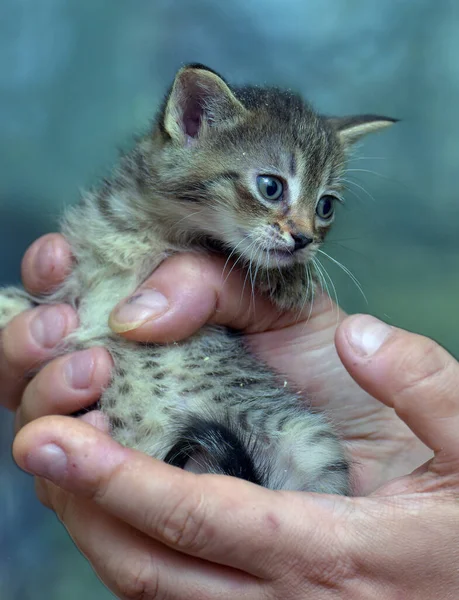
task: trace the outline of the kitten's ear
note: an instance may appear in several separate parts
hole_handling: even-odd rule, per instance
[[[398,121],[398,119],[374,115],[358,115],[360,116],[337,117],[328,117],[327,120],[337,132],[342,142],[346,147],[358,141],[362,137],[366,135],[380,130],[392,125]]]
[[[194,64],[183,68],[177,73],[171,90],[166,102],[161,121],[162,129],[174,140],[184,144],[188,144],[208,127],[235,121],[248,112],[235,96],[223,79],[215,72],[202,65]]]

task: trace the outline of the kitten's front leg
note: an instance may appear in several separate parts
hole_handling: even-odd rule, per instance
[[[256,287],[265,295],[269,296],[273,303],[277,305],[282,311],[290,310],[301,309],[313,300],[317,285],[317,280],[314,268],[299,263],[284,269],[274,269],[257,274]]]
[[[16,316],[26,310],[33,308],[34,304],[27,292],[19,288],[9,287],[8,288],[0,289],[0,329],[2,329]]]

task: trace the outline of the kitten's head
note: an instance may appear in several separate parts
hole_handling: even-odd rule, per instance
[[[162,110],[154,138],[156,146],[151,167],[155,171],[154,189],[161,194],[162,213],[170,225],[171,236],[192,243],[204,240],[227,254],[233,253],[262,268],[276,268],[307,261],[323,241],[334,219],[335,204],[341,201],[341,182],[346,152],[350,146],[364,135],[391,125],[395,120],[372,115],[338,118],[327,118],[319,115],[296,94],[274,88],[230,87],[218,74],[201,65],[190,65],[179,71]]]

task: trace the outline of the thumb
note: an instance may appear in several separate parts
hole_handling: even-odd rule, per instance
[[[250,279],[247,274],[219,257],[208,257],[195,254],[180,254],[171,257],[164,261],[133,295],[116,306],[110,315],[109,324],[112,330],[126,338],[141,342],[169,343],[187,338],[207,323],[226,326],[249,333],[297,322],[299,318],[298,312],[281,315],[269,300],[253,292]]]
[[[79,420],[66,417],[43,417],[25,426],[14,440],[13,455],[19,467],[54,484],[41,490],[44,501],[53,507],[65,523],[65,511],[68,495],[59,491],[63,490],[77,497],[90,499],[101,509],[160,543],[182,553],[252,574],[263,579],[282,578],[295,563],[302,571],[304,567],[294,554],[302,549],[302,540],[307,538],[317,553],[321,547],[330,564],[334,564],[338,555],[332,524],[337,505],[348,503],[347,499],[322,497],[318,495],[295,492],[279,492],[263,488],[239,479],[217,475],[196,475],[166,464],[139,452],[120,446],[105,433]],[[326,533],[317,531],[317,522],[330,524]],[[298,535],[298,543],[292,542]]]
[[[388,325],[368,315],[356,315],[346,319],[337,330],[335,340],[338,353],[345,367],[360,386],[373,396],[388,406],[394,408],[397,414],[424,443],[438,455],[447,459],[447,463],[459,462],[459,438],[457,434],[459,427],[459,364],[451,355],[432,340]]]

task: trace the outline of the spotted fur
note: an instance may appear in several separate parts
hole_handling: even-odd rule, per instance
[[[68,212],[61,227],[77,260],[73,270],[59,290],[48,296],[34,297],[13,288],[0,292],[0,328],[17,314],[37,303],[68,302],[78,310],[80,325],[64,342],[57,353],[102,344],[112,353],[115,366],[111,383],[102,396],[99,407],[109,417],[113,437],[123,444],[191,470],[216,472],[244,477],[271,488],[349,493],[348,464],[342,447],[325,415],[306,407],[306,401],[246,350],[240,337],[222,327],[206,327],[186,341],[167,345],[141,345],[118,338],[109,328],[108,317],[115,305],[134,291],[168,255],[183,251],[223,253],[248,271],[249,282],[271,297],[281,310],[301,308],[310,299],[314,285],[311,258],[322,243],[331,223],[318,220],[315,207],[324,193],[338,198],[346,148],[363,134],[391,124],[390,118],[370,116],[335,119],[321,117],[295,93],[272,88],[230,87],[218,74],[200,65],[191,65],[179,71],[152,130],[138,140],[133,150],[122,158],[111,178],[84,195],[79,205]],[[284,182],[283,195],[275,204],[260,195],[256,175],[272,175]],[[295,236],[309,242],[298,250],[292,246]]]

